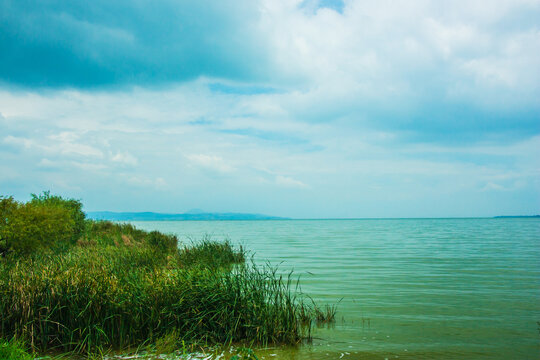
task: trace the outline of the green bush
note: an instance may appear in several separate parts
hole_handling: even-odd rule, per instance
[[[82,205],[81,201],[73,199],[65,199],[59,196],[51,195],[49,191],[44,191],[42,195],[31,194],[32,198],[30,203],[37,206],[54,207],[62,208],[69,212],[70,217],[73,222],[73,229],[72,240],[77,240],[81,236],[85,229],[85,214],[82,210]]]
[[[0,196],[0,255],[4,255],[8,251],[9,247],[8,243],[7,234],[4,230],[5,230],[11,218],[13,213],[17,208],[18,204],[12,197],[8,197]]]
[[[74,243],[81,235],[85,227],[85,216],[81,209],[82,205],[79,201],[70,199],[66,200],[58,196],[51,196],[48,191],[39,196],[33,195],[32,201],[25,203],[16,202],[12,197],[0,197],[0,254],[4,255],[10,252],[26,254],[40,249],[65,246]]]

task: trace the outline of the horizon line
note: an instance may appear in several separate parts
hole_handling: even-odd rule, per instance
[[[146,213],[162,215],[223,215],[227,214],[234,215],[252,215],[268,217],[267,219],[184,219],[171,220],[167,219],[156,219],[146,220],[142,219],[130,221],[248,221],[303,220],[380,220],[433,219],[480,219],[513,218],[536,218],[540,217],[540,214],[524,215],[504,215],[482,216],[447,216],[425,217],[355,217],[288,217],[273,215],[268,215],[259,213],[239,212],[208,212],[192,213],[188,212],[180,213],[174,213],[147,211],[115,211],[103,210],[99,211],[92,211],[84,212],[88,215],[90,213],[103,213],[126,214],[142,214]]]

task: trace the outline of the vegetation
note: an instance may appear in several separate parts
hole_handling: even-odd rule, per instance
[[[206,267],[211,266],[217,268],[226,268],[231,264],[245,263],[245,253],[241,246],[238,251],[235,252],[231,244],[227,241],[223,243],[212,241],[209,236],[205,236],[201,241],[192,243],[191,246],[184,247],[179,254],[180,265],[191,267]]]
[[[85,215],[82,211],[82,205],[80,201],[72,199],[65,200],[58,196],[51,196],[49,192],[45,192],[41,195],[32,195],[32,201],[25,203],[16,202],[12,197],[0,197],[0,255],[5,255],[9,253],[26,254],[46,248],[56,248],[69,246],[79,238],[85,229]]]
[[[22,343],[14,340],[10,341],[7,341],[0,339],[0,360],[30,360],[34,358],[24,350]]]
[[[158,352],[168,351],[186,344],[229,344],[234,343],[265,344],[276,343],[294,344],[310,334],[311,321],[325,316],[316,306],[307,306],[295,295],[292,277],[279,276],[275,269],[247,264],[244,250],[234,248],[229,242],[219,243],[207,238],[179,249],[176,236],[139,230],[129,224],[85,220],[80,201],[52,196],[47,192],[26,203],[19,203],[9,196],[0,199],[0,338],[19,339],[20,343],[2,342],[1,351],[15,351],[23,341],[34,351],[54,350],[87,353],[105,349],[125,349],[151,343]],[[333,317],[336,311],[327,311]],[[22,351],[18,358],[25,359]]]

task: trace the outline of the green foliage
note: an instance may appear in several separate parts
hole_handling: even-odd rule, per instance
[[[18,208],[18,204],[12,197],[8,197],[0,196],[0,255],[4,255],[8,252],[9,248],[8,239],[8,234],[6,230],[5,230],[9,222],[12,217],[13,212]]]
[[[85,214],[82,210],[83,205],[82,205],[81,201],[73,199],[65,199],[59,196],[54,195],[50,195],[50,191],[44,191],[41,195],[31,194],[32,199],[30,203],[37,206],[52,207],[62,208],[68,211],[70,215],[70,218],[73,222],[73,231],[72,240],[76,241],[82,234],[85,228]]]
[[[18,203],[9,213],[5,222],[0,229],[0,236],[4,242],[5,251],[20,253],[29,253],[35,250],[50,247],[64,243],[68,243],[72,239],[74,231],[74,223],[69,214],[65,209],[58,207],[37,206],[30,203],[22,204]]]
[[[64,247],[75,242],[85,229],[85,216],[82,210],[82,205],[79,201],[71,199],[64,199],[58,196],[51,196],[49,192],[44,192],[41,196],[34,195],[31,201],[24,203],[17,202],[11,197],[0,197],[0,254],[4,255],[10,252],[22,254],[28,254],[37,250],[52,248]]]
[[[16,340],[8,341],[0,339],[0,360],[30,360],[34,358],[25,351],[22,343]]]

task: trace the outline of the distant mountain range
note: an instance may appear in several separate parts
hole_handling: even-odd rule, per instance
[[[109,211],[87,212],[87,217],[91,219],[98,220],[125,221],[160,221],[183,220],[268,220],[287,219],[281,217],[269,216],[260,214],[238,213],[210,213],[193,211],[179,214],[169,214],[149,212],[113,212]]]
[[[288,218],[264,215],[262,214],[238,213],[208,213],[198,209],[194,209],[184,213],[172,214],[166,213],[144,212],[117,212],[105,211],[87,212],[86,214],[88,218],[96,220],[127,221],[164,221],[199,220],[277,220],[290,219]],[[512,215],[508,216],[496,216],[493,218],[540,218],[540,215],[529,215],[523,216],[517,215]]]

